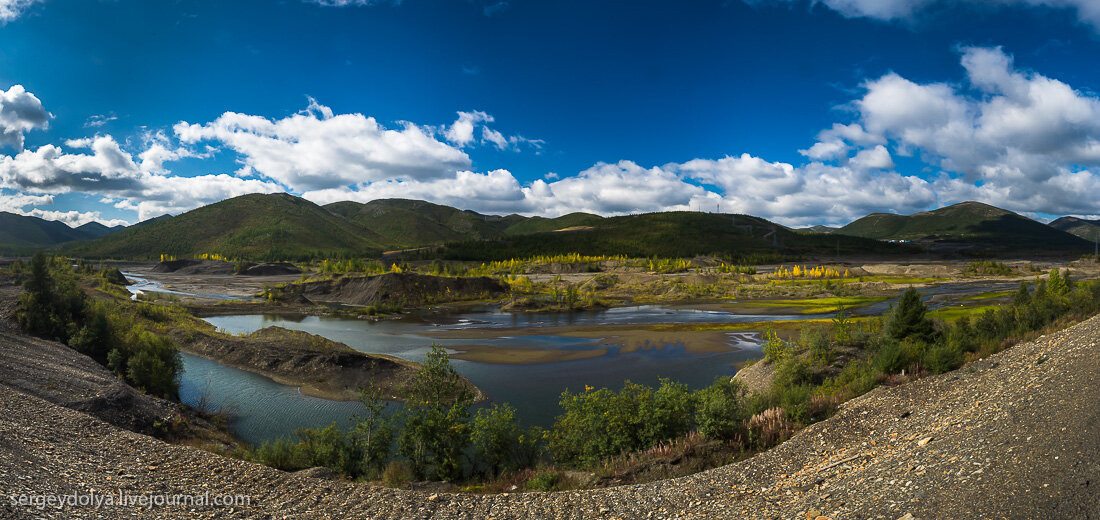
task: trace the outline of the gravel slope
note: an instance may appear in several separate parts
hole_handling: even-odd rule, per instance
[[[48,401],[0,381],[0,518],[312,518],[391,519],[404,518],[493,519],[564,518],[814,518],[917,518],[1100,519],[1100,315],[1071,328],[1010,349],[957,371],[892,388],[881,388],[848,403],[835,417],[805,429],[781,446],[742,462],[688,477],[650,484],[581,492],[485,496],[418,493],[375,488],[352,483],[314,479],[164,443]],[[40,510],[10,504],[11,494],[86,492],[90,490],[198,494],[208,491],[252,495],[252,505],[246,508],[182,507]]]
[[[8,283],[0,283],[0,383],[18,391],[33,395],[64,407],[82,411],[122,428],[149,433],[155,423],[176,414],[177,406],[171,402],[149,396],[133,389],[96,362],[62,344],[28,336],[22,333],[8,317],[12,315],[18,294],[23,290]]]

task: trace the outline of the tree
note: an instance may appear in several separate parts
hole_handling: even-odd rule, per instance
[[[48,261],[43,252],[39,249],[32,258],[30,276],[24,284],[25,291],[40,301],[47,300],[52,291],[53,283],[52,279],[50,275]]]
[[[1021,282],[1018,289],[1013,297],[1013,305],[1018,306],[1027,305],[1031,299],[1031,295],[1027,282]]]
[[[720,440],[734,440],[745,433],[744,425],[749,416],[744,400],[746,391],[742,383],[734,378],[721,376],[712,385],[697,392],[698,408],[697,418],[699,432],[708,438]]]
[[[112,335],[110,323],[103,309],[92,306],[89,311],[91,315],[79,330],[69,341],[69,346],[76,350],[93,358],[101,363],[105,363],[112,344]]]
[[[479,410],[473,419],[470,437],[478,459],[483,462],[488,468],[490,476],[494,477],[499,474],[501,470],[507,468],[516,458],[521,436],[521,432],[515,417],[515,408],[506,403],[502,405],[494,404],[490,407]]]
[[[70,276],[62,275],[51,270],[52,261],[39,250],[32,259],[30,275],[24,284],[26,292],[20,296],[20,302],[16,315],[18,322],[23,329],[35,335],[67,342],[71,336],[78,331],[78,324],[86,306],[86,297],[82,290],[74,283]]]
[[[473,394],[465,380],[453,369],[443,348],[433,344],[425,361],[408,388],[404,414],[405,426],[399,438],[399,452],[409,460],[413,471],[420,478],[454,479],[461,476],[463,454],[469,442],[468,428],[469,406],[473,401]]]
[[[356,432],[362,452],[364,469],[368,470],[381,471],[388,460],[393,439],[394,433],[390,418],[385,413],[385,402],[382,398],[381,388],[376,385],[361,389],[360,400],[365,409],[365,414],[361,416],[356,427]]]
[[[1046,289],[1050,295],[1065,296],[1070,291],[1070,280],[1060,272],[1058,268],[1053,268],[1048,278]]]
[[[927,342],[931,341],[934,335],[934,330],[932,321],[926,317],[927,308],[914,288],[910,287],[903,294],[897,306],[890,310],[886,326],[888,335],[893,339],[900,340],[907,338],[912,338]]]
[[[173,398],[178,396],[179,375],[182,371],[182,361],[178,351],[167,338],[145,331],[140,331],[130,336],[130,350],[132,354],[127,357],[125,375],[134,386],[154,395]]]

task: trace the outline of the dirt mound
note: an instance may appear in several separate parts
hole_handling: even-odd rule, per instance
[[[754,363],[737,371],[734,378],[742,382],[748,390],[764,393],[769,390],[774,379],[775,369],[775,364],[769,361],[762,359]]]
[[[401,389],[411,380],[419,366],[414,363],[389,356],[362,353],[343,344],[304,332],[275,327],[267,327],[243,337],[233,337],[215,334],[174,331],[172,336],[182,350],[237,368],[267,376],[280,383],[302,387],[303,393],[335,400],[354,400],[359,398],[359,387],[374,384],[380,386],[389,398],[401,398]]]
[[[152,272],[161,273],[188,274],[223,275],[229,275],[235,273],[235,265],[229,262],[210,260],[173,260],[159,263],[152,268]]]
[[[284,293],[289,297],[303,296],[312,301],[336,303],[359,306],[383,304],[395,304],[407,306],[416,306],[453,301],[487,298],[504,292],[508,289],[496,279],[485,277],[442,277],[405,273],[390,273],[382,275],[361,277],[340,277],[329,280],[291,284]]]
[[[281,262],[279,263],[264,263],[251,265],[237,274],[248,276],[267,276],[290,275],[300,274],[301,270],[292,264]]]
[[[883,263],[881,264],[869,264],[861,266],[862,270],[872,275],[898,276],[913,277],[942,277],[957,276],[960,269],[956,266],[941,264],[897,264]]]

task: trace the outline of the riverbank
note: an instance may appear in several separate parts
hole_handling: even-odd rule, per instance
[[[400,400],[404,398],[404,389],[419,369],[418,363],[380,354],[365,354],[345,345],[319,336],[277,327],[269,327],[244,336],[231,336],[215,332],[210,333],[187,329],[171,329],[168,334],[181,351],[215,361],[224,365],[258,374],[285,385],[298,387],[303,394],[338,401],[354,401],[360,398],[360,387],[378,386],[386,399]]]

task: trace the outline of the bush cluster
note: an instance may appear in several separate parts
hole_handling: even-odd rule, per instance
[[[105,365],[133,386],[153,395],[174,398],[178,395],[178,377],[182,370],[182,362],[176,349],[167,338],[149,332],[137,322],[138,316],[155,321],[166,321],[169,317],[165,307],[148,303],[121,304],[91,300],[77,282],[77,271],[91,272],[91,268],[79,265],[75,268],[63,258],[49,258],[39,252],[31,260],[16,316],[21,327],[31,334],[63,342]],[[115,277],[111,271],[97,274],[103,283]]]

